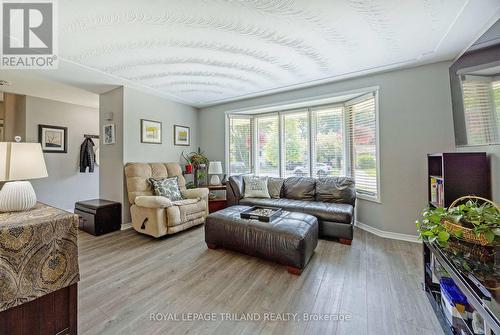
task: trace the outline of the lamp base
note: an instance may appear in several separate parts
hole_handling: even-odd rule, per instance
[[[0,193],[0,212],[7,212],[26,211],[34,207],[37,201],[35,192],[30,182],[26,181],[16,181],[5,183]]]
[[[210,182],[210,185],[220,185],[220,179],[218,175],[212,175]]]

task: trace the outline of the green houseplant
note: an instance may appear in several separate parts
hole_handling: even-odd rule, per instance
[[[492,245],[500,242],[500,210],[497,205],[488,200],[470,196],[458,199],[448,208],[428,208],[424,210],[422,217],[416,224],[420,239],[424,239],[432,242],[436,241],[442,245],[446,244],[451,236],[474,243],[485,245]],[[471,198],[475,200],[467,200],[464,204],[456,205],[459,200],[463,200],[466,198]],[[477,200],[485,201],[482,203]]]

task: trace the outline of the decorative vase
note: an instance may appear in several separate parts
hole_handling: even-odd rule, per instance
[[[193,171],[193,166],[192,164],[189,164],[185,165],[185,173],[187,174],[191,174]]]

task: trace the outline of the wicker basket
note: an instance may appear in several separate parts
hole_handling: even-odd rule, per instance
[[[483,246],[490,245],[483,233],[476,235],[473,229],[468,228],[463,226],[459,224],[456,224],[445,219],[442,219],[442,223],[445,228],[450,234],[455,235],[455,232],[462,231],[463,234],[461,238],[466,241],[474,244],[478,244]],[[487,199],[481,197],[473,196],[465,196],[455,200],[452,204],[450,204],[449,208],[453,208],[458,203],[464,200],[470,199],[474,199],[481,200],[488,203],[492,204],[500,213],[500,206]]]

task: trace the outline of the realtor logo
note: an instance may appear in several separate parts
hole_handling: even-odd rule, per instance
[[[55,35],[56,31],[55,2],[51,0],[47,0],[43,1],[39,0],[21,1],[3,0],[1,8],[2,26],[2,46],[0,67],[11,69],[52,69],[57,67],[57,63],[56,46],[57,40]]]

